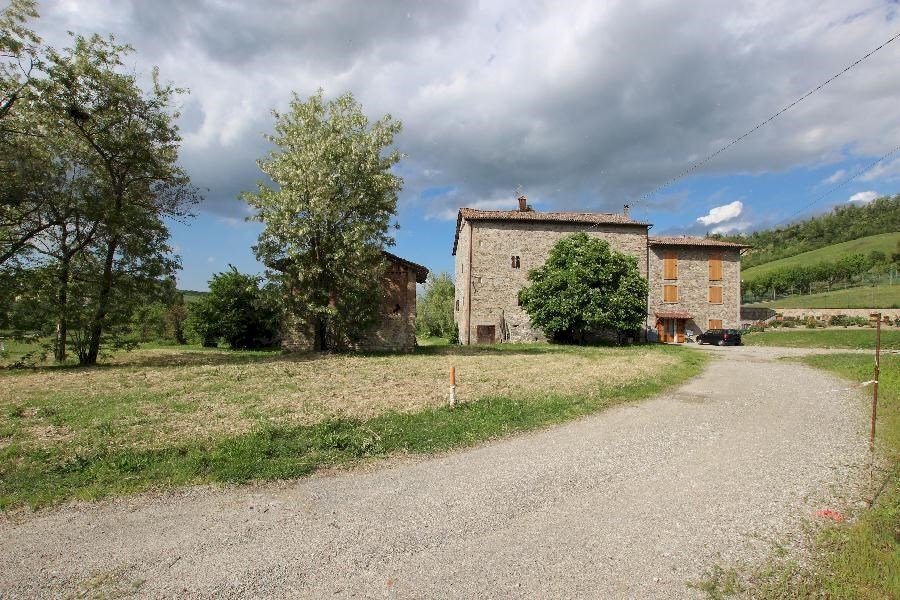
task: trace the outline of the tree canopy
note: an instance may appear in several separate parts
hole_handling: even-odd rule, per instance
[[[447,338],[453,338],[455,327],[454,314],[455,287],[452,277],[447,273],[441,273],[436,276],[429,272],[424,288],[424,294],[417,298],[416,325],[418,331],[424,335]]]
[[[352,345],[376,319],[386,265],[380,250],[394,243],[389,233],[402,180],[390,170],[402,158],[399,152],[389,150],[402,125],[387,115],[371,124],[350,92],[330,101],[325,101],[322,90],[304,101],[295,94],[286,113],[275,112],[275,134],[266,138],[278,147],[257,163],[273,184],[259,182],[256,192],[243,195],[255,212],[253,219],[265,225],[254,250],[258,259],[272,269],[271,277],[283,279],[287,308],[309,335],[316,350],[345,348]]]
[[[544,265],[528,273],[530,285],[520,291],[519,298],[532,323],[544,330],[548,337],[565,342],[582,342],[588,335],[611,331],[619,334],[641,330],[646,317],[647,280],[640,274],[636,258],[610,249],[607,241],[589,236],[585,233],[577,233],[561,239],[553,246]]]

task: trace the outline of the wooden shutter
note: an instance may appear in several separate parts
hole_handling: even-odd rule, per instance
[[[723,321],[720,319],[709,319],[709,329],[719,329],[723,328]]]
[[[722,281],[722,256],[719,252],[711,255],[709,259],[709,281]]]
[[[674,303],[678,302],[678,285],[664,285],[664,294],[663,301],[667,303]]]
[[[675,252],[666,252],[663,259],[664,271],[664,279],[669,280],[673,280],[678,278],[678,271],[677,256]]]
[[[709,304],[723,304],[722,291],[722,286],[709,286]]]

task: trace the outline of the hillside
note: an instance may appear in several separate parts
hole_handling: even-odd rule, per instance
[[[837,207],[828,213],[780,228],[755,232],[751,234],[727,235],[714,235],[710,237],[752,245],[753,249],[745,254],[742,261],[745,268],[749,268],[839,243],[875,235],[900,231],[900,194],[892,197],[882,197],[864,205],[848,204]]]
[[[749,281],[781,268],[797,266],[810,267],[820,263],[834,261],[851,254],[868,254],[872,251],[879,251],[888,256],[896,252],[900,243],[900,231],[874,235],[835,244],[814,250],[748,268],[743,260],[741,276],[744,281]]]
[[[776,300],[751,304],[747,306],[759,307],[780,308],[854,309],[875,308],[900,308],[900,281],[893,285],[861,286],[828,292],[804,295],[794,295]]]

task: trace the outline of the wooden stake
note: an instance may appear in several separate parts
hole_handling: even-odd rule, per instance
[[[878,393],[880,370],[880,335],[882,314],[878,312],[877,316],[876,329],[875,358],[873,392],[871,415],[870,438],[870,443],[869,445],[870,453],[874,453],[875,443],[876,424],[877,414]]]
[[[456,383],[455,366],[450,366],[450,372],[449,377],[450,389],[449,402],[450,406],[455,406],[457,402],[456,395]]]

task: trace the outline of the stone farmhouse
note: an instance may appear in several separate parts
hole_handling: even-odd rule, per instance
[[[412,352],[416,346],[415,328],[416,308],[416,284],[425,282],[428,272],[427,268],[383,250],[387,267],[382,283],[382,299],[379,320],[377,324],[368,331],[358,343],[357,349],[365,351],[381,351]],[[282,324],[282,349],[289,352],[310,350],[313,346],[312,336],[303,325],[287,317]]]
[[[698,334],[710,328],[732,328],[740,325],[740,257],[745,245],[694,237],[649,237],[650,223],[630,219],[627,205],[622,213],[538,212],[529,207],[525,198],[520,196],[518,210],[488,211],[465,208],[459,210],[452,253],[455,257],[455,317],[462,344],[537,341],[546,339],[542,331],[530,324],[528,316],[518,302],[518,291],[527,285],[527,272],[544,264],[551,247],[562,237],[578,232],[605,239],[614,250],[636,257],[642,275],[648,278],[649,288],[645,337],[665,342],[682,343],[688,330]]]

